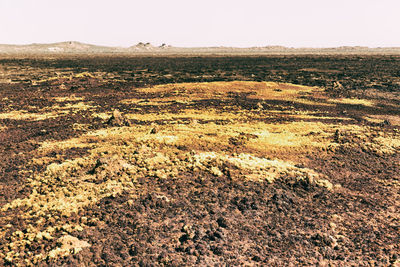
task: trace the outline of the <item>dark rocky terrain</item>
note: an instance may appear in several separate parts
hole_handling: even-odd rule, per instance
[[[400,261],[400,195],[400,57],[355,55],[327,56],[281,56],[179,57],[44,55],[26,56],[2,56],[0,62],[0,265],[101,266],[144,266],[243,265],[398,266]]]

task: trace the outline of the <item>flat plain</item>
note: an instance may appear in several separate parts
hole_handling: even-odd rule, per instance
[[[363,55],[307,56],[118,56],[30,55],[30,56],[0,56],[0,265],[131,266],[255,265],[274,266],[291,265],[394,266],[400,264],[400,57]]]

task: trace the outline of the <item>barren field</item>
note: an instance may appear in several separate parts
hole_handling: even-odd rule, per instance
[[[137,57],[73,56],[13,58],[2,56],[0,63],[0,265],[101,266],[215,266],[280,266],[284,265],[359,266],[400,266],[400,56],[330,56],[222,57]]]

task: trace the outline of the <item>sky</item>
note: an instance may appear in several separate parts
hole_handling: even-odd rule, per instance
[[[0,44],[51,43],[65,41],[76,41],[100,45],[127,47],[142,42],[149,42],[155,45],[167,44],[180,47],[221,46],[248,47],[257,46],[280,45],[291,47],[322,47],[355,46],[383,47],[400,46],[400,0],[245,0],[241,1],[235,0],[129,0],[0,0]]]

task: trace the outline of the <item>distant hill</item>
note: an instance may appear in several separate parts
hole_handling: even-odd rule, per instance
[[[400,47],[371,48],[360,46],[347,46],[328,48],[290,48],[282,46],[271,46],[243,48],[231,47],[175,47],[164,44],[160,46],[154,46],[149,43],[141,43],[128,47],[117,47],[101,46],[72,41],[46,44],[36,44],[20,45],[0,44],[0,53],[5,54],[100,54],[104,53],[127,54],[236,54],[240,55],[251,54],[396,54],[400,54]]]
[[[63,42],[47,44],[37,44],[37,43],[26,45],[0,45],[0,53],[87,53],[108,52],[112,52],[118,50],[118,48],[101,46],[94,45],[82,43],[74,41],[69,41],[67,42]]]

